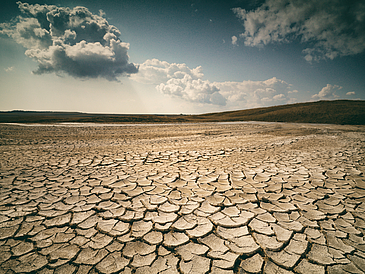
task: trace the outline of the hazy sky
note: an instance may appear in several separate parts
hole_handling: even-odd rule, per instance
[[[354,1],[332,0],[227,0],[223,1],[205,0],[120,0],[116,1],[84,0],[65,0],[20,2],[8,0],[1,4],[0,15],[0,110],[42,110],[111,113],[198,113],[242,109],[299,102],[340,99],[365,99],[365,4],[363,0]]]

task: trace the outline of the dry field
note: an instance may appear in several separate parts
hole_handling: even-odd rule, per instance
[[[0,273],[189,273],[193,274],[204,273],[364,273],[365,266],[365,126],[353,126],[273,123],[208,123],[202,124],[146,125],[62,125],[23,126],[0,124]]]

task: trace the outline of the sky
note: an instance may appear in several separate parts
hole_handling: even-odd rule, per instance
[[[75,111],[95,113],[180,114],[191,114],[245,109],[313,101],[343,99],[365,101],[365,2],[361,0],[227,0],[223,1],[211,0],[71,0],[31,1],[23,2],[8,0],[1,4],[0,15],[0,110]]]

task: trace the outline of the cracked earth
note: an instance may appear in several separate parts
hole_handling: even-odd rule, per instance
[[[192,273],[226,273],[365,273],[365,126],[351,126],[267,123],[212,124],[115,126],[70,125],[36,126],[0,125],[0,273]]]

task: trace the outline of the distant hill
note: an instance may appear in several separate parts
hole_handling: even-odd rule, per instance
[[[278,122],[312,123],[338,124],[359,125],[365,125],[365,101],[339,100],[334,101],[322,101],[284,105],[278,106],[243,110],[199,115],[197,118],[218,120],[225,121],[255,121]]]
[[[334,101],[323,101],[293,104],[244,110],[212,113],[197,115],[166,115],[112,114],[93,114],[77,112],[51,112],[23,111],[17,110],[5,112],[0,112],[0,123],[56,123],[67,122],[90,123],[173,123],[178,122],[182,123],[187,122],[218,122],[241,121],[255,121],[278,122],[313,123],[360,125],[365,125],[365,101],[340,100]]]

